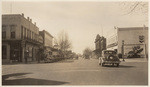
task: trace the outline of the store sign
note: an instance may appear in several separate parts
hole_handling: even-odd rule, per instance
[[[142,43],[144,42],[144,36],[142,35],[140,36],[139,37],[139,42]]]

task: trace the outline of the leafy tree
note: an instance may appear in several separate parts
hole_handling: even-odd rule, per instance
[[[87,47],[87,48],[84,49],[83,54],[84,58],[90,58],[92,55],[92,50],[91,49]]]

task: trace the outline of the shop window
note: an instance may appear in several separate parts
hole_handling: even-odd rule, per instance
[[[6,59],[7,55],[7,50],[6,46],[3,45],[2,48],[2,59]]]

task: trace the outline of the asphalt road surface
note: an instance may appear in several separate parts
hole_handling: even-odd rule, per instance
[[[67,60],[54,63],[50,63],[30,64],[18,64],[6,65],[2,65],[2,85],[148,85],[148,63],[147,61],[143,61],[143,59],[134,59],[126,60],[125,62],[121,62],[120,67],[116,67],[108,66],[102,67],[98,65],[98,59],[86,59],[80,58],[77,60]]]

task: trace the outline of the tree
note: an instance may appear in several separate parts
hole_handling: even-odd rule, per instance
[[[39,64],[40,60],[44,60],[45,58],[44,48],[39,48],[38,52],[37,53],[37,57],[38,62]]]
[[[139,12],[146,14],[148,14],[148,2],[137,1],[135,2],[121,2],[121,4],[119,5],[123,6],[123,11],[124,9],[126,13],[124,14],[130,14],[138,11]]]
[[[132,49],[132,51],[129,51],[128,56],[128,58],[139,58],[140,56],[140,54],[143,50],[144,49],[139,46],[134,46]]]
[[[67,55],[67,51],[71,49],[72,45],[71,40],[70,42],[69,37],[67,33],[63,31],[61,31],[58,36],[57,40],[54,40],[57,42],[55,42],[58,46],[59,44],[60,49],[62,52],[61,56],[62,55],[64,57],[68,56]],[[56,38],[55,37],[55,39],[56,39]]]
[[[92,50],[91,49],[87,47],[87,48],[84,49],[83,54],[84,58],[90,58],[92,55]]]

